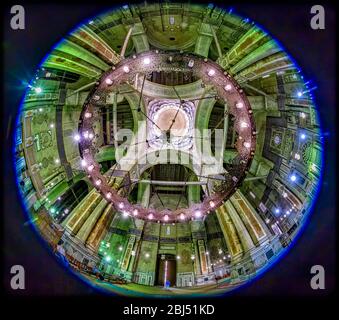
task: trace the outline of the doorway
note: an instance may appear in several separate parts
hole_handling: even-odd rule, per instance
[[[176,259],[175,255],[167,254],[158,254],[157,263],[157,285],[162,286],[164,286],[166,281],[169,281],[170,286],[172,287],[176,285]]]

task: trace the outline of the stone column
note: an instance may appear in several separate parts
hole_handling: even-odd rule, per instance
[[[105,111],[107,115],[106,118],[106,134],[107,144],[110,145],[111,143],[111,116],[110,116],[111,114],[109,110],[109,108],[105,108]]]
[[[195,240],[192,240],[192,246],[194,250],[191,251],[194,252],[194,272],[197,276],[201,275],[201,270],[199,257],[199,253],[197,245],[197,240],[193,239]]]
[[[31,178],[32,183],[36,191],[39,198],[43,196],[44,191],[45,188],[43,180],[39,172],[39,166],[36,162],[36,154],[34,144],[34,138],[32,128],[33,111],[26,111],[23,120],[23,143],[25,158],[27,165],[28,171]]]
[[[149,51],[149,44],[147,36],[145,32],[145,30],[142,23],[140,22],[138,22],[133,25],[133,26],[131,34],[131,38],[133,42],[136,52],[139,53]]]
[[[195,47],[194,53],[205,57],[208,57],[210,46],[213,40],[213,34],[211,25],[210,25],[206,23],[201,23],[198,36]]]
[[[70,215],[64,222],[65,229],[72,235],[76,235],[87,219],[100,202],[101,198],[102,199],[100,194],[93,189],[76,207]]]
[[[209,273],[208,266],[208,262],[206,256],[206,252],[204,240],[200,239],[201,240],[197,240],[199,256],[200,260],[201,272],[203,275],[207,275]]]
[[[104,237],[107,232],[112,220],[114,215],[113,210],[113,209],[110,205],[108,206],[107,206],[103,213],[95,225],[86,242],[86,246],[95,251],[96,251],[102,238],[104,238]]]
[[[140,249],[140,239],[141,238],[137,237],[133,247],[134,255],[131,255],[130,264],[129,262],[128,271],[132,273],[136,272],[135,271],[136,263],[139,253]]]
[[[113,141],[115,149],[116,151],[118,147],[117,134],[117,99],[117,94],[113,92],[112,94],[113,96],[113,108],[112,112],[113,124]]]
[[[241,245],[239,237],[233,222],[231,218],[224,205],[223,205],[216,210],[217,217],[219,221],[220,225],[226,241],[227,246],[231,255],[232,262],[236,262],[240,260],[243,254],[243,249]]]
[[[239,236],[240,241],[245,252],[249,251],[250,250],[255,247],[255,246],[248,232],[237,211],[232,204],[231,201],[227,201],[224,205],[236,229]]]
[[[128,268],[130,260],[132,255],[131,254],[133,250],[134,244],[136,240],[136,236],[135,235],[131,235],[128,240],[128,242],[125,250],[124,255],[122,259],[121,268],[121,270],[126,271]]]
[[[103,198],[98,205],[92,212],[88,218],[82,226],[76,236],[78,238],[84,242],[86,242],[87,239],[99,218],[107,206],[107,201]]]
[[[231,202],[236,209],[239,215],[247,229],[255,245],[259,245],[259,244],[268,240],[268,236],[263,226],[262,225],[263,223],[261,219],[258,215],[255,210],[241,192],[241,191],[237,190],[230,199]]]

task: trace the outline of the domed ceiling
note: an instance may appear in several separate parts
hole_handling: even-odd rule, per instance
[[[247,19],[215,6],[165,2],[154,4],[126,5],[92,18],[67,35],[45,58],[28,87],[18,118],[15,150],[18,185],[27,211],[38,232],[61,262],[90,284],[115,293],[138,296],[187,295],[219,294],[237,288],[268,268],[288,249],[306,220],[316,196],[321,177],[322,149],[317,111],[312,98],[312,92],[298,67],[280,45],[266,32]]]

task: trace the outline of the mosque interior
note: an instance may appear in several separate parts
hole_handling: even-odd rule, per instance
[[[288,248],[307,218],[321,179],[322,149],[319,121],[312,94],[293,60],[271,36],[248,19],[216,6],[166,2],[144,3],[119,7],[95,17],[76,28],[51,50],[38,69],[24,99],[18,119],[15,143],[15,156],[18,185],[27,211],[37,230],[57,255],[60,244],[70,269],[91,283],[112,291],[157,294],[187,294],[226,291],[245,283],[266,269]]]

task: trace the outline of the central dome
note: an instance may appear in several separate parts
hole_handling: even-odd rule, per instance
[[[154,115],[155,131],[161,135],[161,131],[165,132],[170,130],[172,135],[176,136],[181,137],[185,136],[188,132],[189,126],[189,120],[185,113],[180,109],[182,105],[178,104],[167,104]]]

